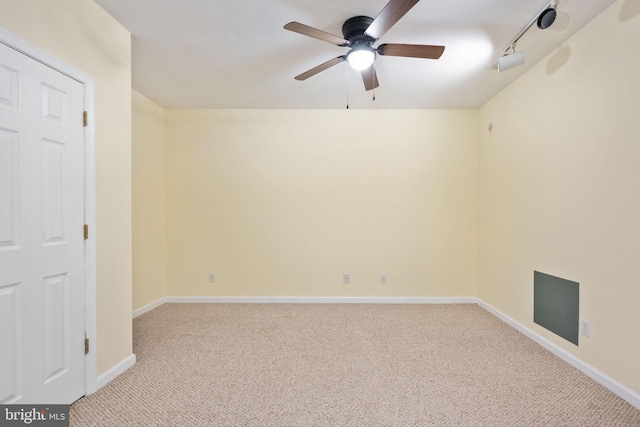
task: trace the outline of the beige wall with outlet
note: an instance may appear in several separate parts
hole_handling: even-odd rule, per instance
[[[133,239],[133,309],[135,310],[153,302],[167,295],[166,282],[166,215],[165,158],[165,109],[137,92],[133,90],[132,105],[132,189],[133,199],[132,203]]]
[[[640,322],[640,269],[640,83],[638,47],[640,43],[640,9],[630,1],[619,1],[487,104],[480,111],[481,165],[479,297],[539,334],[640,394],[640,336],[636,327]],[[580,282],[580,318],[590,321],[591,338],[581,336],[577,347],[533,323],[533,270]],[[493,132],[487,131],[492,122]]]
[[[0,26],[93,77],[95,81],[96,144],[97,250],[97,282],[98,374],[103,373],[131,354],[132,350],[131,309],[132,270],[131,251],[131,53],[130,33],[91,0],[0,0]]]
[[[194,110],[164,110],[139,94],[133,93],[133,116],[137,122],[132,130],[131,56],[130,33],[90,0],[0,0],[0,26],[96,78],[98,371],[103,373],[131,354],[131,311],[164,295],[269,296],[477,296],[554,343],[640,394],[640,339],[634,327],[640,320],[637,264],[640,238],[640,169],[637,165],[640,157],[640,85],[636,50],[640,42],[639,12],[634,0],[620,0],[478,111]],[[573,346],[532,322],[533,270],[580,282],[580,317],[591,321],[591,338],[580,337],[580,347]],[[350,273],[351,284],[342,284],[343,273]],[[386,274],[388,283],[380,284],[380,274]],[[132,211],[132,178],[136,200]],[[132,220],[136,228],[132,253]],[[159,267],[167,260],[164,279]],[[132,273],[136,283],[132,298]]]
[[[197,296],[391,296],[466,297],[476,295],[477,259],[477,111],[358,110],[166,110],[168,295]],[[342,284],[342,274],[350,274],[350,285]],[[380,274],[387,274],[387,284],[380,283]],[[215,283],[209,283],[209,273],[215,274]]]
[[[636,269],[640,231],[639,167],[640,108],[635,49],[640,43],[639,10],[629,1],[620,1],[478,111],[255,111],[167,110],[166,115],[167,238],[168,270],[166,295],[281,296],[477,296],[529,328],[639,394],[640,372],[637,367],[640,339],[631,326],[640,321],[636,303],[640,298]],[[533,323],[533,270],[580,282],[580,315],[591,323],[591,338],[580,337],[579,348]],[[351,274],[351,284],[341,284],[343,273]],[[388,274],[388,284],[379,284],[380,274]],[[207,282],[209,273],[217,275],[214,283]]]

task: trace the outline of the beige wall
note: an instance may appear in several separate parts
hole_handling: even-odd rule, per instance
[[[640,43],[640,10],[629,1],[619,1],[481,109],[479,122],[481,139],[480,270],[479,297],[556,344],[640,394],[640,335],[636,326],[640,324],[640,277],[638,271],[640,248],[640,141],[640,88],[638,47]],[[591,321],[591,338],[580,337],[579,347],[570,344],[532,322],[533,270],[580,282],[580,317]],[[493,133],[487,130],[488,123],[493,123]]]
[[[425,296],[477,296],[640,394],[640,372],[637,368],[640,341],[634,327],[640,320],[636,266],[640,236],[640,170],[636,165],[640,154],[640,82],[637,77],[640,30],[638,11],[632,0],[620,1],[478,111],[253,111],[167,110],[167,128],[160,126],[164,110],[134,92],[133,157],[136,286],[134,290],[135,309],[164,295]],[[95,77],[96,85],[98,295],[99,373],[106,371],[131,353],[132,261],[130,36],[126,30],[90,0],[0,0],[0,26]],[[581,283],[581,317],[591,321],[592,336],[575,347],[532,323],[532,281],[534,269]],[[166,158],[156,147],[166,131]],[[167,181],[165,200],[160,178],[164,163]],[[341,284],[341,274],[347,272],[353,277],[350,286]],[[378,284],[380,273],[388,274],[389,284]],[[207,274],[216,273],[216,284],[207,283]],[[164,260],[168,259],[166,280],[161,273]],[[167,253],[161,226],[166,222]],[[141,240],[156,252],[145,253]],[[165,219],[161,205],[168,203]]]
[[[133,90],[132,105],[132,163],[133,223],[133,310],[137,309],[166,296],[166,225],[165,166],[165,113],[163,108],[137,92]]]
[[[97,250],[98,352],[98,373],[102,373],[132,353],[131,328],[131,85],[130,34],[107,13],[90,0],[0,0],[0,26],[95,78],[96,88],[96,114]]]
[[[167,197],[168,287],[170,295],[261,296],[470,296],[476,295],[477,225],[477,111],[238,110],[167,110]],[[342,273],[351,274],[351,285],[342,285]],[[379,284],[379,274],[388,274],[388,284]],[[216,274],[216,283],[208,284],[208,273]]]

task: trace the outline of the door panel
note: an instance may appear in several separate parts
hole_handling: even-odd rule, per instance
[[[43,83],[41,92],[42,94],[42,103],[43,107],[42,112],[44,118],[62,123],[66,123],[67,119],[67,103],[68,101],[66,93],[56,88]]]
[[[0,353],[0,385],[0,395],[5,401],[10,402],[18,398],[20,394],[20,378],[23,343],[23,336],[19,334],[21,314],[20,312],[21,302],[19,296],[19,289],[20,283],[15,283],[0,286],[0,340],[3,344],[3,349]]]
[[[0,128],[0,199],[2,202],[0,205],[0,248],[8,249],[10,247],[14,247],[18,232],[19,194],[20,189],[19,180],[18,133],[7,129]]]
[[[69,359],[68,355],[69,343],[68,322],[65,318],[65,314],[68,309],[68,283],[66,279],[66,274],[44,278],[43,285],[44,339],[44,369],[45,385],[69,370]]]
[[[6,107],[17,110],[18,106],[18,71],[2,64],[0,64],[0,104],[2,104]]]
[[[43,224],[44,244],[47,245],[66,242],[65,237],[67,234],[69,214],[68,213],[68,187],[66,182],[67,174],[67,168],[66,161],[67,157],[66,146],[64,143],[43,139],[42,144],[42,180]]]

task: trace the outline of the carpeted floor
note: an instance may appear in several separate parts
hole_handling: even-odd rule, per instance
[[[640,411],[476,305],[226,304],[166,304],[134,320],[134,351],[138,361],[133,367],[93,395],[81,399],[71,406],[71,426],[501,426],[640,426]]]

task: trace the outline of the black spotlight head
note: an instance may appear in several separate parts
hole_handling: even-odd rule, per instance
[[[555,8],[549,8],[541,13],[537,21],[537,25],[539,29],[546,29],[550,27],[555,21],[557,14]]]

